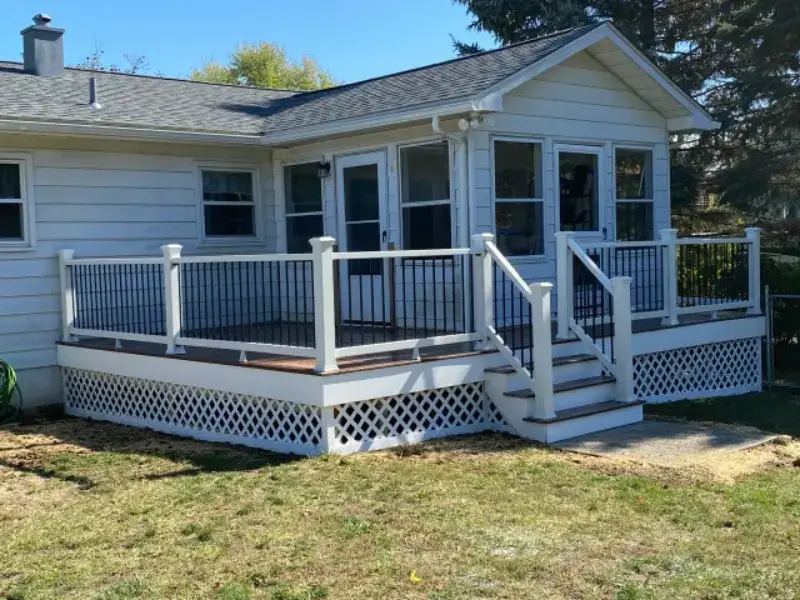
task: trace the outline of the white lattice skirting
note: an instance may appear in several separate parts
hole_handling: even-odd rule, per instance
[[[66,412],[74,416],[114,422],[202,440],[246,445],[287,453],[311,455],[327,452],[345,453],[384,448],[434,438],[490,430],[505,430],[505,423],[494,405],[486,398],[482,382],[472,383],[357,402],[331,407],[312,406],[241,394],[72,368],[63,368]]]
[[[761,390],[762,378],[761,338],[748,338],[677,349],[634,356],[635,395],[650,402],[660,402],[739,394]]]

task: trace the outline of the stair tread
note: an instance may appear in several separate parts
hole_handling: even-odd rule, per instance
[[[555,423],[593,415],[622,409],[633,406],[638,406],[644,404],[644,400],[638,400],[630,402],[624,402],[615,400],[595,404],[591,404],[559,411],[556,411],[554,418],[546,419],[540,419],[533,417],[528,417],[522,420],[527,422],[538,423]]]
[[[577,354],[564,357],[558,357],[553,359],[553,366],[561,366],[571,364],[576,364],[582,362],[588,362],[597,360],[595,356],[590,354]],[[502,374],[510,374],[516,372],[513,366],[504,365],[506,366],[487,368],[486,372]]]
[[[587,378],[572,380],[553,385],[554,393],[557,393],[612,383],[616,381],[616,377],[605,375],[601,375]],[[522,398],[532,398],[535,396],[534,392],[528,389],[522,389],[506,393],[507,396]]]

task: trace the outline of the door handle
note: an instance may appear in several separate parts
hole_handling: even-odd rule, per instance
[[[385,243],[387,242],[388,235],[386,230],[383,230],[381,236],[382,242]]]
[[[602,229],[603,239],[605,241],[607,240],[608,236],[608,232],[607,227],[603,227]]]

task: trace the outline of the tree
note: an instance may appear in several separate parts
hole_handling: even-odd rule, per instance
[[[609,19],[684,89],[702,103],[722,125],[721,130],[683,138],[673,148],[673,195],[687,205],[702,189],[750,220],[756,217],[782,218],[800,214],[800,3],[794,0],[454,0],[475,17],[469,28],[489,32],[503,46],[574,26]],[[478,51],[476,46],[453,42],[458,53]]]
[[[120,67],[114,64],[106,65],[103,58],[105,52],[102,46],[98,45],[93,52],[88,55],[84,60],[74,66],[74,68],[132,74],[141,74],[147,72],[149,68],[149,62],[145,56],[132,54],[124,54],[123,56],[127,64],[126,66]]]
[[[282,47],[273,44],[262,42],[258,44],[244,44],[231,54],[228,65],[207,61],[202,67],[191,72],[190,79],[199,81],[270,88],[305,90],[314,90],[332,87],[335,83],[327,72],[322,69],[313,59],[304,56],[299,62],[292,61]]]

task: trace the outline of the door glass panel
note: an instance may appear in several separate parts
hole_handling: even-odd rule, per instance
[[[373,223],[367,223],[347,224],[347,231],[348,249],[355,252],[380,250],[380,226],[378,222]],[[382,272],[382,260],[378,259],[366,259],[362,260],[348,260],[349,270],[350,275],[380,275]]]
[[[592,153],[560,152],[559,157],[560,203],[560,231],[599,231],[599,196],[597,184],[598,162],[598,156]]]
[[[343,181],[345,200],[345,220],[349,222],[356,221],[379,220],[379,201],[378,168],[377,164],[343,168]],[[349,248],[355,250],[350,241]]]

